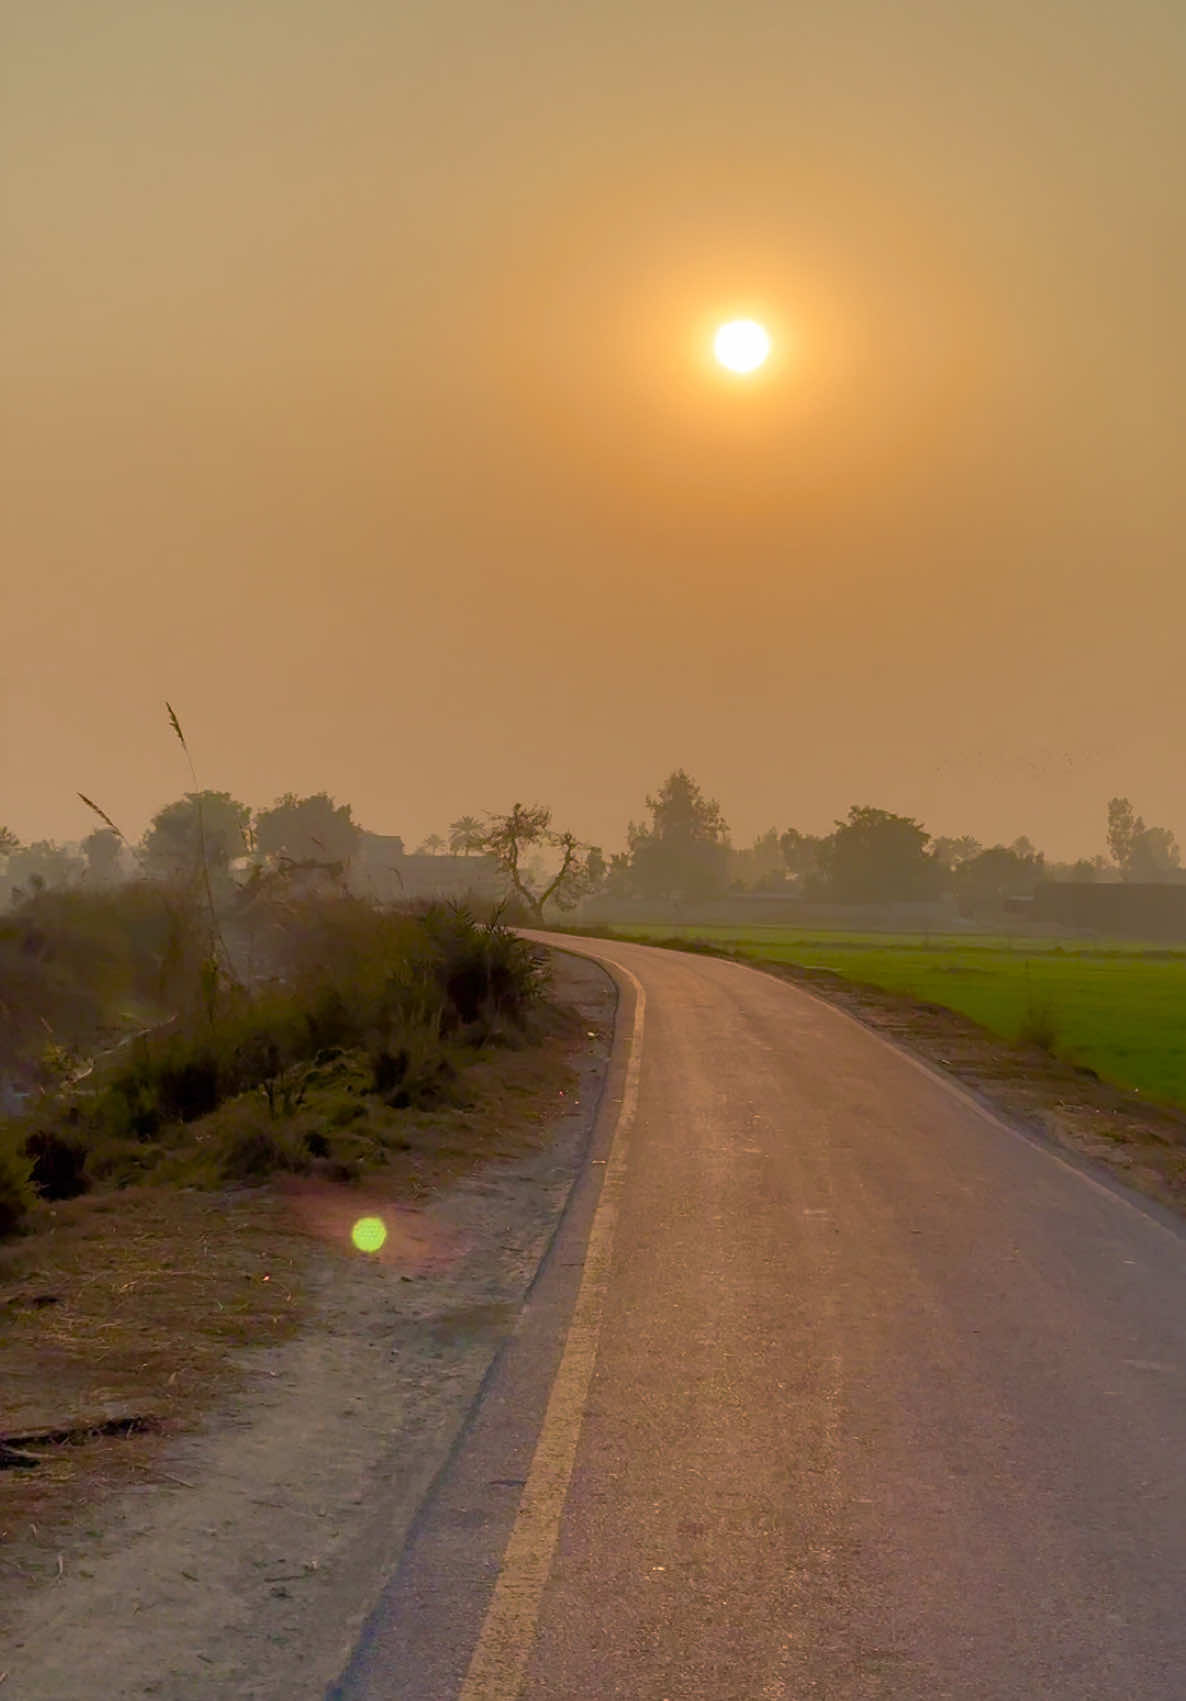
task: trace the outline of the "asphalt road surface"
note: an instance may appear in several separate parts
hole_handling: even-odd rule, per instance
[[[975,1701],[1182,1701],[1186,1696],[1186,1241],[1174,1221],[993,1119],[966,1096],[841,1014],[774,978],[729,962],[594,940],[564,942],[613,964],[622,989],[617,1053],[588,1164],[526,1309],[418,1523],[400,1567],[335,1695],[343,1701],[716,1701],[880,1698]]]

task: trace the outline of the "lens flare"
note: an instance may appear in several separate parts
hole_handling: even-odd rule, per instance
[[[357,1250],[367,1253],[375,1253],[382,1249],[387,1237],[387,1229],[382,1219],[374,1216],[361,1217],[355,1222],[351,1231],[351,1239]]]

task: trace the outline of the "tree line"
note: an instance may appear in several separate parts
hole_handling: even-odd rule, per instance
[[[1147,826],[1126,797],[1107,802],[1106,853],[1068,863],[1049,862],[1027,837],[986,847],[971,836],[932,836],[919,820],[881,808],[857,804],[825,834],[771,827],[746,847],[735,847],[718,801],[707,797],[686,770],[676,769],[645,802],[645,813],[627,826],[625,847],[610,856],[554,824],[546,805],[515,803],[503,813],[467,814],[450,823],[447,835],[429,834],[419,853],[485,857],[529,914],[541,918],[547,908],[566,910],[590,895],[694,903],[737,893],[778,893],[838,904],[875,904],[953,899],[970,913],[1000,909],[1009,898],[1029,896],[1042,879],[1164,881],[1186,878],[1175,836],[1167,827]],[[167,882],[187,881],[200,870],[207,879],[227,880],[235,863],[246,878],[263,868],[345,872],[368,836],[347,805],[326,794],[285,794],[257,813],[228,792],[195,789],[159,810],[134,848],[97,806],[83,799],[104,822],[72,849],[43,840],[24,847],[9,830],[0,827],[0,850],[6,884],[15,895],[44,886],[111,883],[132,873]]]
[[[950,897],[970,914],[1001,909],[1007,899],[1030,896],[1041,880],[1170,881],[1185,878],[1178,844],[1170,829],[1147,826],[1127,798],[1114,798],[1107,803],[1107,853],[1070,862],[1049,861],[1028,837],[986,847],[972,836],[932,836],[917,819],[870,805],[856,805],[824,835],[772,827],[745,848],[734,848],[718,802],[707,798],[686,771],[676,770],[648,803],[649,819],[629,826],[626,850],[610,860],[604,889],[612,896],[696,901],[748,892],[780,893],[838,905],[933,901]]]

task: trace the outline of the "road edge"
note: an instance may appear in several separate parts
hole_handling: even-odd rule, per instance
[[[527,1475],[516,1477],[515,1449],[532,1459],[575,1308],[580,1275],[585,1268],[591,1226],[601,1201],[632,1059],[636,1001],[634,977],[592,952],[572,951],[548,938],[538,937],[533,942],[592,962],[614,987],[613,1037],[583,1157],[547,1243],[522,1294],[517,1320],[490,1360],[443,1457],[422,1491],[383,1589],[364,1616],[336,1676],[324,1691],[324,1701],[360,1701],[374,1697],[435,1694],[436,1667],[456,1665],[456,1680],[449,1683],[448,1694],[456,1695],[480,1636],[519,1504],[489,1490],[490,1477],[471,1461],[493,1445],[504,1458],[492,1480],[500,1488],[523,1484]],[[446,1611],[447,1638],[435,1637],[423,1609],[423,1587],[443,1600],[457,1579],[445,1576],[436,1549],[445,1541],[454,1502],[472,1503],[474,1489],[466,1471],[481,1483],[488,1517],[466,1546],[471,1577],[454,1605]],[[510,1384],[521,1394],[515,1368],[521,1360],[532,1364],[526,1392],[511,1402],[506,1397]]]

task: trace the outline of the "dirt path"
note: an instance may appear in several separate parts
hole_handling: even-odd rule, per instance
[[[401,1213],[384,1259],[375,1261],[318,1248],[310,1274],[315,1298],[310,1323],[289,1341],[241,1352],[238,1392],[156,1458],[156,1481],[121,1489],[63,1544],[60,1574],[11,1594],[3,1609],[3,1701],[115,1701],[144,1696],[181,1701],[206,1693],[239,1701],[290,1701],[321,1696],[340,1669],[401,1548],[411,1519],[449,1451],[555,1230],[587,1146],[612,1039],[615,992],[608,976],[588,960],[557,956],[554,994],[582,1012],[588,1044],[573,1058],[579,1082],[547,1133],[527,1155],[482,1166],[420,1210]],[[316,1212],[312,1193],[297,1204]]]

